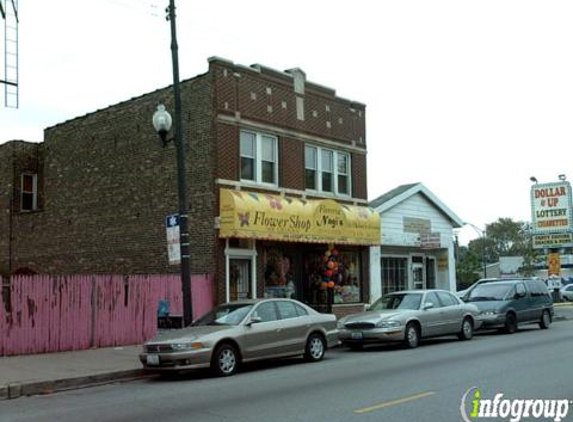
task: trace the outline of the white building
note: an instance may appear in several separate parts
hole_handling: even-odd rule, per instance
[[[372,201],[368,204],[381,215],[381,247],[371,247],[370,254],[370,293],[371,300],[375,300],[383,294],[393,291],[411,289],[439,288],[452,291],[456,291],[456,274],[454,250],[454,229],[462,228],[462,220],[421,183],[401,185]]]

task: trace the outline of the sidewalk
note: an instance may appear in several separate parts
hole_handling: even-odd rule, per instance
[[[110,348],[92,349],[80,351],[27,355],[8,357],[0,357],[0,400],[14,398],[31,395],[52,393],[58,391],[80,388],[106,383],[128,380],[148,376],[143,370],[138,358],[141,345]],[[573,302],[555,303],[555,321],[573,320]]]
[[[93,349],[78,351],[4,357],[0,357],[0,400],[20,397],[21,396],[52,393],[58,391],[79,388],[106,383],[137,378],[145,376],[138,358],[142,346],[123,346],[125,347]]]

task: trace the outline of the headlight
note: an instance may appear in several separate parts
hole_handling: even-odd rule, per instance
[[[199,342],[194,342],[192,343],[173,343],[171,346],[174,352],[175,351],[187,351],[195,349],[200,349],[204,347],[204,344]]]
[[[400,323],[397,321],[381,321],[377,323],[377,327],[380,328],[396,328],[400,327]]]
[[[481,310],[480,315],[485,316],[495,316],[497,313],[495,311],[491,310],[486,310],[488,311],[482,311]]]

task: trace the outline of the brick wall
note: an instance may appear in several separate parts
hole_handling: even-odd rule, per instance
[[[41,212],[15,216],[14,225],[17,235],[14,244],[14,268],[29,267],[40,273],[161,273],[178,272],[180,267],[168,265],[165,237],[165,215],[178,211],[176,157],[173,143],[163,148],[150,122],[157,103],[163,102],[171,110],[172,89],[163,89],[60,124],[45,130],[43,176],[45,200]],[[211,148],[211,96],[209,80],[203,76],[183,83],[181,87],[190,218],[192,258],[192,273],[214,272],[213,245],[215,238],[213,231],[214,202]]]
[[[17,256],[15,252],[20,240],[21,222],[41,218],[44,200],[43,189],[43,168],[41,164],[43,159],[43,145],[39,144],[20,141],[12,141],[0,146],[0,274],[9,274],[17,264]],[[38,210],[33,212],[21,212],[21,177],[23,173],[38,174],[38,195],[37,200]],[[9,241],[12,236],[12,242]]]
[[[301,95],[295,93],[293,78],[290,74],[255,65],[250,68],[234,64],[225,60],[211,59],[210,70],[213,74],[217,92],[215,103],[217,113],[234,115],[238,111],[243,118],[300,131],[304,133],[320,136],[349,145],[355,142],[357,146],[366,148],[365,131],[365,105],[337,97],[335,90],[323,87],[307,81],[305,85],[305,93]],[[296,112],[296,96],[303,98],[305,103],[305,121],[298,120]]]
[[[366,155],[353,153],[351,158],[352,162],[351,173],[352,171],[352,196],[358,198],[367,199],[367,176]]]
[[[281,186],[287,187],[292,189],[305,190],[304,148],[304,144],[298,140],[287,137],[281,137],[279,145],[279,182]]]

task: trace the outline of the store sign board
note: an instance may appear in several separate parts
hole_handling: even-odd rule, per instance
[[[221,189],[220,208],[220,230],[219,234],[220,238],[236,237],[298,242],[329,243],[367,245],[380,245],[380,215],[371,208],[341,204],[331,200],[309,200],[243,191]]]
[[[440,255],[438,258],[438,270],[447,270],[448,268],[448,255]]]
[[[435,232],[437,233],[421,234],[420,237],[420,248],[423,249],[437,249],[441,248],[441,237],[439,232]]]
[[[431,232],[431,220],[411,217],[403,217],[403,231],[409,233],[413,233],[426,234]]]
[[[573,247],[573,233],[557,233],[553,234],[535,235],[533,237],[533,247],[537,249],[544,248],[554,248]]]
[[[532,185],[531,192],[532,220],[534,234],[558,233],[563,232],[571,232],[573,226],[571,185],[567,181],[555,183],[537,184]]]

